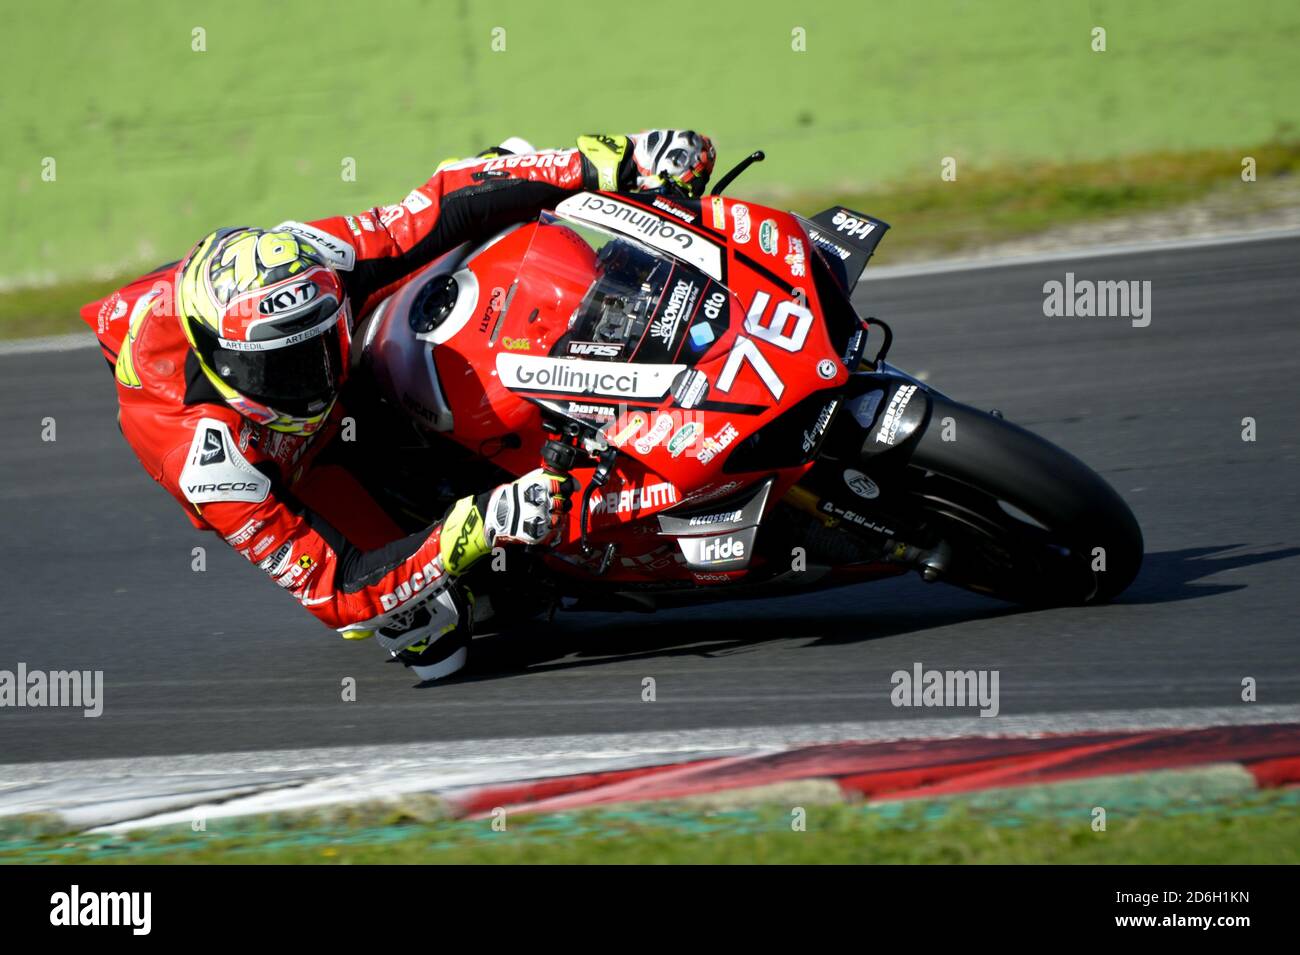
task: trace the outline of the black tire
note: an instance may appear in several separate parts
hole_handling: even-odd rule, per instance
[[[911,457],[908,488],[930,527],[953,548],[948,568],[940,577],[947,582],[1014,602],[1039,606],[1104,603],[1122,593],[1136,577],[1143,558],[1143,537],[1135,517],[1114,489],[1083,462],[1037,435],[1000,418],[934,395],[930,420]],[[942,440],[946,417],[955,425],[955,441]],[[1105,569],[1094,571],[1095,548],[1103,548]]]

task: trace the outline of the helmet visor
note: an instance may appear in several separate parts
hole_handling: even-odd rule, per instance
[[[191,322],[198,353],[203,361],[222,381],[241,395],[285,414],[297,417],[309,417],[322,411],[336,396],[344,377],[345,361],[343,339],[346,334],[346,320],[341,309],[338,321],[319,334],[283,347],[260,350],[248,350],[225,347],[215,333],[199,322]]]

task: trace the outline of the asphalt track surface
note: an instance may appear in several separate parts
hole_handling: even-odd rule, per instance
[[[0,709],[0,763],[388,743],[972,716],[972,710],[898,709],[890,704],[891,673],[912,667],[999,670],[1002,715],[1239,705],[1243,678],[1256,679],[1260,704],[1300,703],[1295,603],[1300,566],[1297,450],[1300,332],[1300,238],[863,281],[855,298],[896,330],[893,360],[961,401],[998,409],[1090,462],[1129,501],[1145,531],[1148,554],[1140,578],[1115,605],[1030,612],[912,577],[815,595],[645,616],[565,614],[528,636],[479,638],[468,674],[454,683],[423,688],[372,646],[341,642],[216,538],[195,533],[176,504],[147,478],[116,431],[111,381],[94,349],[0,357],[1,669],[103,669],[106,707],[98,720],[57,709]],[[1146,329],[1122,319],[1043,317],[1043,284],[1070,271],[1087,279],[1151,280],[1154,316]],[[191,571],[191,547],[208,545],[207,572]],[[357,702],[341,701],[341,680],[357,680]],[[1256,419],[1258,441],[1243,443],[1241,420]],[[39,439],[45,417],[56,418],[57,441]],[[656,702],[642,701],[644,678],[656,679]]]

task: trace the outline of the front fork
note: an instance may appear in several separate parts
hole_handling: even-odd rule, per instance
[[[916,568],[928,583],[942,578],[951,563],[952,549],[943,539],[928,541],[921,516],[907,496],[906,479],[911,452],[930,423],[932,390],[921,381],[877,359],[874,371],[855,373],[846,386],[845,399],[821,448],[815,465],[785,497],[788,504],[817,518],[824,524],[880,544],[880,560]]]

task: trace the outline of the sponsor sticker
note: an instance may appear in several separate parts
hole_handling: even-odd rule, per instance
[[[380,599],[381,608],[386,612],[392,611],[422,591],[441,577],[442,573],[438,566],[432,561],[413,573],[410,579],[397,585],[393,592],[381,594]]]
[[[877,443],[884,443],[892,446],[895,442],[904,412],[917,389],[917,385],[907,385],[902,387],[897,391],[887,407],[876,435],[875,439]]]
[[[852,250],[834,242],[817,230],[809,230],[810,237],[814,245],[828,254],[842,261],[846,261],[853,255]]]
[[[697,453],[697,459],[701,465],[707,465],[738,438],[739,432],[732,423],[728,422],[714,435],[703,440],[703,445]]]
[[[122,297],[120,292],[115,292],[104,301],[99,310],[97,317],[97,324],[98,332],[102,334],[110,323],[121,318],[126,315],[128,308],[126,300]]]
[[[676,340],[678,329],[683,319],[690,316],[699,294],[699,286],[694,282],[684,279],[677,279],[661,312],[652,322],[649,331],[649,336],[669,349]]]
[[[665,438],[672,429],[673,421],[670,415],[662,414],[656,420],[652,429],[634,443],[634,449],[641,454],[647,454]]]
[[[563,167],[568,164],[577,150],[573,148],[565,149],[545,149],[533,153],[517,154],[492,159],[483,164],[483,171],[493,172],[507,169],[536,167],[541,168]],[[464,161],[467,166],[475,164],[478,160],[473,159]]]
[[[759,228],[759,245],[763,252],[769,255],[776,256],[778,249],[779,233],[776,223],[773,219],[764,219]]]
[[[803,432],[802,449],[805,455],[810,453],[824,433],[830,422],[835,410],[839,403],[839,399],[835,398],[828,402],[822,409],[814,423],[812,430]]]
[[[721,231],[725,231],[726,227],[726,214],[724,200],[721,196],[712,196],[710,200],[711,207],[712,225],[714,229]]]
[[[690,370],[681,375],[673,387],[673,394],[676,402],[681,408],[690,409],[696,407],[704,400],[708,392],[708,378],[703,372],[696,370]]]
[[[652,203],[654,207],[678,218],[687,223],[692,223],[696,217],[688,210],[677,204],[661,196],[655,196]]]
[[[203,444],[200,454],[199,464],[205,466],[223,462],[226,458],[221,432],[214,428],[207,428],[204,433]]]
[[[617,409],[612,405],[595,404],[575,402],[569,402],[566,413],[571,417],[607,423],[617,417]]]
[[[260,568],[272,576],[277,577],[288,568],[292,553],[292,542],[286,541],[270,555],[259,564]]]
[[[715,333],[707,321],[697,323],[689,329],[689,343],[692,351],[698,353],[705,351],[716,338]]]
[[[637,486],[627,486],[602,494],[594,495],[590,507],[593,514],[610,514],[659,509],[678,502],[677,488],[671,482],[659,482],[652,484]]]
[[[875,223],[850,214],[844,210],[839,210],[832,218],[832,222],[838,233],[852,239],[865,239],[876,227]]]
[[[805,247],[801,239],[791,236],[788,240],[788,252],[784,259],[794,277],[804,277],[806,273]]]
[[[738,244],[745,244],[749,242],[751,237],[751,223],[749,209],[745,204],[736,203],[731,207],[733,223],[732,240]]]
[[[720,563],[744,557],[746,552],[745,544],[741,539],[731,536],[714,538],[705,542],[700,549],[700,563]]]
[[[331,267],[344,271],[353,270],[356,255],[355,248],[348,242],[312,225],[296,221],[287,221],[276,226],[274,231],[285,231],[302,238],[324,255]]]
[[[644,414],[637,412],[628,416],[624,425],[615,433],[607,435],[609,442],[616,447],[622,447],[646,426],[648,419]]]
[[[187,500],[199,504],[227,501],[258,503],[265,500],[271,489],[271,479],[249,464],[236,448],[236,443],[226,423],[215,419],[205,418],[198,421],[179,484]]]
[[[567,359],[502,352],[496,356],[496,370],[505,387],[520,390],[633,399],[660,399],[667,394],[675,377],[686,368],[682,364],[652,364],[612,365],[606,362],[577,359]]]
[[[580,341],[573,341],[566,344],[566,353],[576,357],[609,358],[617,358],[623,350],[623,345],[616,343],[611,343]]]
[[[284,316],[305,308],[317,297],[318,286],[313,281],[303,281],[275,291],[262,298],[257,306],[258,313],[265,316]]]
[[[687,422],[680,427],[669,440],[667,447],[671,457],[677,458],[688,448],[693,445],[704,429],[699,422]]]
[[[748,565],[757,528],[749,528],[741,531],[702,537],[685,537],[676,539],[689,567],[693,570],[739,569]]]
[[[743,509],[728,511],[705,515],[697,515],[689,518],[689,525],[694,526],[704,526],[716,524],[727,524],[740,522],[744,513]]]
[[[581,193],[561,201],[555,210],[558,215],[583,220],[635,238],[652,247],[694,265],[717,280],[721,281],[721,248],[715,243],[673,221],[669,221],[649,210],[602,195]]]
[[[880,491],[878,485],[863,472],[852,469],[844,470],[843,477],[846,484],[856,495],[865,499],[872,500],[879,497]]]
[[[225,537],[226,542],[232,546],[239,547],[247,543],[264,525],[264,521],[256,519],[252,519],[247,522],[235,532]]]
[[[882,535],[888,537],[895,537],[895,531],[887,526],[872,520],[854,511],[843,507],[832,501],[823,501],[819,507],[822,512]]]

